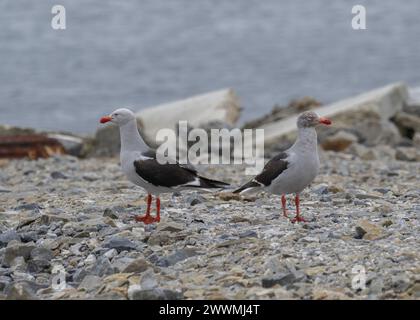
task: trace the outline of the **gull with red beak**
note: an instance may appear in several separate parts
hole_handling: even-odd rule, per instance
[[[265,190],[273,194],[281,195],[283,214],[287,218],[286,203],[286,194],[295,194],[296,215],[291,222],[305,222],[305,220],[300,214],[300,199],[299,194],[313,181],[317,174],[320,166],[317,148],[317,134],[315,128],[318,124],[330,125],[331,121],[324,117],[320,117],[314,112],[308,111],[301,114],[297,119],[298,135],[297,139],[293,145],[288,149],[278,154],[268,162],[261,173],[238,189],[233,192],[238,193],[242,193],[261,190]]]
[[[187,189],[204,189],[223,188],[229,185],[226,183],[209,179],[198,175],[197,171],[190,165],[184,165],[178,164],[175,160],[168,163],[159,163],[156,156],[156,151],[148,147],[138,131],[136,118],[133,112],[128,109],[122,108],[115,110],[111,115],[100,118],[100,123],[112,122],[119,126],[121,142],[120,160],[122,169],[129,181],[145,189],[148,193],[146,214],[143,216],[136,216],[136,220],[148,224],[160,221],[160,200],[159,195],[163,193],[170,193],[176,191],[181,191]],[[151,203],[153,194],[156,198],[156,209],[157,213],[155,217],[150,216]]]

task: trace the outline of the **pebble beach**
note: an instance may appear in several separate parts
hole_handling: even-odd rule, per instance
[[[314,183],[301,194],[302,213],[308,223],[294,224],[281,215],[280,197],[262,193],[253,195],[239,196],[228,191],[207,193],[190,191],[162,196],[162,219],[159,224],[145,225],[134,220],[134,216],[145,212],[145,191],[129,183],[121,172],[117,158],[81,159],[70,156],[58,156],[33,161],[19,160],[1,160],[0,215],[0,298],[5,299],[416,299],[420,298],[419,229],[420,163],[404,161],[364,160],[351,154],[321,151],[321,171]],[[250,178],[243,175],[243,166],[210,166],[200,170],[205,176],[224,180],[236,186]],[[294,216],[294,202],[289,198],[288,206],[290,218]]]

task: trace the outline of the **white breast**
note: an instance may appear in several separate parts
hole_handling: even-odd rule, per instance
[[[298,153],[292,152],[288,158],[289,164],[288,168],[280,174],[267,189],[271,193],[280,195],[282,194],[299,193],[302,191],[313,181],[317,174],[319,169],[319,159],[317,153],[312,153],[300,152]]]
[[[134,184],[143,188],[150,194],[159,195],[160,193],[171,192],[168,188],[155,186],[149,183],[140,177],[135,171],[134,162],[138,160],[147,159],[142,156],[140,152],[123,152],[120,157],[121,163],[121,167],[128,180]]]

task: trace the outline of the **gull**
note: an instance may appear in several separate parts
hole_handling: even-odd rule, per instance
[[[291,222],[305,222],[305,220],[300,214],[300,194],[314,179],[318,173],[320,163],[318,155],[317,144],[317,134],[315,128],[318,124],[330,125],[331,121],[325,117],[321,117],[316,113],[312,111],[306,111],[299,116],[297,120],[298,136],[294,144],[288,149],[278,154],[269,161],[267,163],[260,174],[254,177],[253,179],[234,191],[234,193],[243,193],[264,190],[270,193],[281,196],[283,215],[287,218],[286,203],[286,194],[295,194],[296,215]]]
[[[145,143],[138,130],[135,114],[130,110],[125,108],[121,108],[116,110],[109,115],[101,118],[99,122],[103,123],[112,122],[119,126],[121,142],[120,158],[121,168],[130,182],[145,189],[148,194],[147,199],[147,207],[145,216],[136,216],[136,220],[148,224],[156,222],[160,222],[160,194],[167,193],[189,189],[205,189],[224,188],[229,185],[227,183],[206,178],[199,175],[192,165],[183,165],[173,161],[165,163],[159,163],[156,151],[152,149]],[[153,196],[156,196],[156,216],[152,217],[150,213]]]

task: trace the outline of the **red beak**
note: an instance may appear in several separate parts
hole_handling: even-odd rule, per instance
[[[319,120],[320,123],[323,124],[327,125],[331,125],[332,123],[330,119],[324,117],[320,117]]]
[[[105,116],[100,119],[100,123],[105,123],[110,121],[113,119],[109,116]]]

